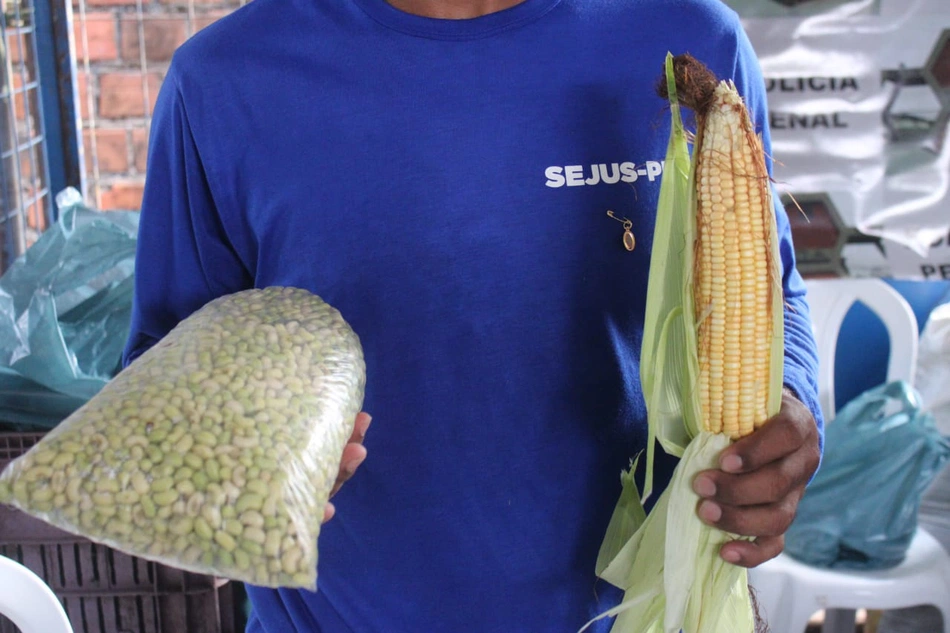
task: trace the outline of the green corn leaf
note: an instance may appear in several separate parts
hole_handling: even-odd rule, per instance
[[[640,526],[598,575],[626,592],[620,604],[587,623],[581,631],[600,618],[617,616],[610,633],[752,633],[754,626],[746,569],[726,562],[719,555],[720,546],[737,537],[704,524],[695,513],[699,498],[691,488],[691,480],[702,470],[715,467],[720,453],[729,443],[728,436],[702,431],[687,446],[670,483]],[[635,487],[631,477],[629,485]]]
[[[660,189],[648,285],[640,371],[640,377],[650,421],[647,454],[647,471],[643,494],[644,501],[652,494],[655,438],[669,455],[680,456],[699,428],[698,401],[691,389],[698,371],[689,279],[695,219],[690,211],[692,199],[691,184],[692,164],[673,77],[672,55],[668,55],[666,62],[667,83],[670,96],[671,130]]]
[[[634,477],[639,460],[639,456],[631,462],[630,469],[621,473],[621,496],[610,520],[595,566],[595,573],[599,576],[605,571],[609,563],[615,559],[624,545],[628,543],[646,519],[646,513],[640,501]]]
[[[667,490],[671,498],[665,518],[656,517],[666,523],[664,575],[664,591],[667,603],[663,629],[668,633],[678,633],[681,629],[689,633],[752,633],[754,622],[749,599],[746,569],[726,562],[719,555],[720,546],[736,537],[703,523],[695,512],[700,499],[690,484],[700,471],[717,467],[718,455],[729,443],[728,436],[702,431],[688,446]],[[721,617],[728,612],[728,618]]]

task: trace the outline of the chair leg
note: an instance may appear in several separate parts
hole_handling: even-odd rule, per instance
[[[824,621],[822,628],[822,633],[855,633],[856,623],[856,611],[851,609],[826,609]]]
[[[943,598],[943,602],[937,606],[942,619],[942,628],[944,633],[950,633],[950,595],[948,595]]]

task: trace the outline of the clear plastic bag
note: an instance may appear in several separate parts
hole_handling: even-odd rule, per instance
[[[921,396],[924,410],[933,416],[938,431],[945,436],[950,436],[950,339],[950,293],[932,310],[920,336],[918,359],[915,375],[915,385]],[[920,511],[920,520],[945,548],[950,553],[950,466],[946,466],[923,495]]]
[[[38,241],[0,277],[0,421],[51,428],[99,391],[120,369],[122,347],[129,333],[138,214],[131,212],[97,212],[84,206],[77,190],[67,189],[58,196],[59,220],[42,234]]]
[[[945,435],[950,435],[950,367],[950,294],[943,303],[932,310],[920,336],[917,365],[915,376],[915,385],[921,396],[925,409],[933,414],[936,426]]]
[[[338,472],[342,452],[362,403],[366,372],[359,339],[336,310],[305,290],[284,287],[240,292],[214,300],[190,316],[114,378],[103,389],[0,474],[0,499],[57,527],[124,552],[178,568],[264,586],[316,588],[317,541],[326,504]]]
[[[895,381],[867,391],[847,404],[827,427],[823,463],[799,505],[797,515],[785,538],[785,551],[794,558],[818,567],[871,570],[897,566],[903,559],[917,526],[922,495],[950,458],[950,442],[937,431],[931,414],[922,410],[919,393],[904,381]]]

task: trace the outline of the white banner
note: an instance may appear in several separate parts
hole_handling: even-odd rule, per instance
[[[785,199],[793,226],[802,272],[808,275],[877,276],[950,280],[950,0],[724,0],[740,15],[759,58],[767,84],[777,187]]]

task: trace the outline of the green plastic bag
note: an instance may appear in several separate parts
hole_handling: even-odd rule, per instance
[[[0,422],[51,428],[97,393],[121,369],[121,353],[130,328],[135,252],[139,217],[137,212],[98,212],[85,206],[77,190],[67,189],[58,196],[59,220],[0,277]]]
[[[950,460],[950,439],[940,434],[930,413],[924,410],[917,390],[904,381],[893,381],[868,390],[847,404],[827,427],[823,463],[799,505],[795,520],[787,532],[785,550],[788,555],[809,565],[825,568],[871,570],[892,568],[903,561],[918,524],[918,512],[924,492]]]

